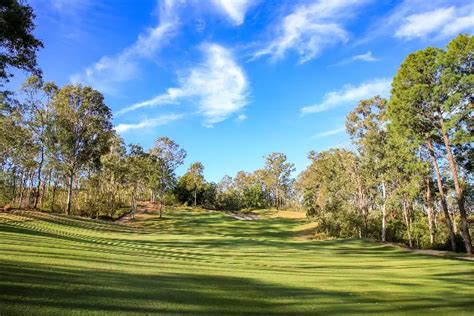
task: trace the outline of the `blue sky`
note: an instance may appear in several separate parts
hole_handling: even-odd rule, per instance
[[[392,77],[407,54],[430,45],[441,47],[460,32],[470,33],[474,32],[474,5],[469,1],[307,0],[303,1],[289,0],[166,0],[158,1],[30,0],[37,15],[37,34],[46,47],[39,52],[39,64],[46,80],[53,80],[59,84],[78,83],[91,85],[102,92],[113,111],[115,128],[127,143],[139,143],[148,149],[157,136],[170,136],[188,151],[188,156],[181,172],[193,161],[204,162],[206,179],[218,182],[224,174],[234,175],[239,170],[250,171],[262,167],[264,155],[277,151],[285,153],[301,172],[307,164],[307,153],[311,150],[319,151],[337,146],[348,147],[350,142],[343,128],[346,114],[362,99],[378,94],[388,97]]]

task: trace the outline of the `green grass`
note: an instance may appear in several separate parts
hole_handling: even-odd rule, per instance
[[[247,314],[316,315],[351,313],[393,314],[450,314],[457,315],[474,313],[474,263],[454,259],[425,256],[362,240],[303,241],[294,239],[292,230],[302,221],[276,218],[253,221],[239,221],[216,212],[171,211],[163,220],[153,217],[137,222],[134,227],[98,221],[35,213],[23,213],[19,215],[0,214],[0,315],[45,314],[49,315],[106,314],[165,314],[200,315]]]

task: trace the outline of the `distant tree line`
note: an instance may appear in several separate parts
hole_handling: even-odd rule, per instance
[[[204,167],[200,162],[193,163],[185,174],[179,178],[173,193],[175,197],[180,204],[194,205],[200,205],[207,208],[225,210],[260,209],[273,207],[277,209],[295,205],[292,174],[295,166],[291,163],[287,162],[287,157],[281,153],[273,153],[265,157],[265,164],[263,168],[250,173],[244,171],[240,171],[233,177],[226,175],[218,183],[208,182],[204,179],[203,173]]]
[[[22,2],[7,1],[0,12],[0,31],[2,49],[0,56],[0,205],[10,208],[31,208],[97,218],[102,217],[115,218],[131,210],[138,210],[140,201],[148,201],[157,205],[161,217],[165,205],[188,205],[220,210],[303,208],[311,219],[317,222],[316,232],[319,237],[358,237],[405,243],[411,247],[444,248],[472,253],[471,226],[474,201],[473,185],[474,151],[474,37],[462,34],[451,41],[446,49],[428,48],[410,54],[401,65],[393,80],[390,100],[377,96],[360,102],[347,116],[346,129],[351,138],[354,150],[338,149],[309,153],[310,164],[297,178],[293,178],[294,166],[282,152],[266,155],[263,168],[250,172],[240,171],[234,177],[226,176],[217,184],[205,180],[203,163],[193,162],[182,176],[177,176],[176,171],[184,162],[187,152],[169,137],[158,137],[153,146],[147,150],[136,144],[126,145],[113,128],[111,111],[100,92],[80,85],[66,85],[59,88],[55,83],[44,81],[36,64],[36,52],[43,44],[30,34],[34,28],[33,10]],[[3,86],[12,75],[12,67],[32,73],[16,96]]]

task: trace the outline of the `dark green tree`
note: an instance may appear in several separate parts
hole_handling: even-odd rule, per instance
[[[418,51],[409,55],[401,65],[392,83],[392,93],[388,108],[388,114],[394,130],[398,130],[398,134],[411,138],[411,142],[421,145],[425,145],[428,153],[431,160],[437,181],[440,200],[444,214],[450,238],[452,250],[456,250],[455,235],[446,200],[446,196],[436,154],[434,145],[440,141],[439,133],[441,129],[440,122],[440,102],[438,92],[440,79],[440,64],[443,58],[444,52],[440,49],[428,47],[427,49]]]
[[[0,88],[12,75],[8,68],[11,67],[24,70],[40,76],[41,72],[37,66],[36,52],[44,45],[32,34],[35,28],[34,20],[35,16],[32,8],[23,1],[13,0],[1,0],[0,6]]]

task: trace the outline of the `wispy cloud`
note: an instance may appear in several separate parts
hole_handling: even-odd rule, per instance
[[[374,57],[371,51],[369,51],[363,54],[360,54],[344,59],[330,66],[340,66],[347,65],[354,62],[358,61],[369,62],[374,62],[379,60],[378,58]]]
[[[234,25],[241,25],[244,21],[246,13],[250,6],[255,4],[256,0],[212,0],[212,3],[222,12],[227,15],[227,16]]]
[[[329,1],[319,0],[312,4],[297,6],[293,12],[284,18],[280,25],[276,27],[278,36],[265,47],[259,50],[254,54],[253,58],[257,58],[265,55],[269,55],[276,59],[282,58],[289,50],[295,50],[300,57],[300,63],[306,62],[316,57],[326,47],[342,42],[346,42],[349,36],[343,25],[344,19],[348,17],[348,12],[354,12],[357,6],[367,1],[357,0],[348,0],[350,1],[337,0]]]
[[[452,37],[461,32],[474,32],[474,4],[468,4],[463,0],[403,0],[386,15],[379,18],[369,29],[369,32],[356,44],[363,44],[378,37],[390,35],[396,38],[407,40],[421,38],[421,39],[438,40]]]
[[[126,48],[115,56],[104,56],[98,61],[86,68],[83,72],[72,75],[69,79],[75,83],[82,83],[92,85],[102,91],[108,93],[115,91],[115,86],[117,83],[133,79],[138,73],[138,59],[153,57],[156,53],[167,41],[175,32],[179,23],[176,12],[177,7],[182,1],[166,0],[160,3],[160,11],[159,15],[160,21],[154,28],[151,28],[139,36],[135,43]]]
[[[391,85],[391,79],[384,78],[382,79],[376,79],[362,83],[357,86],[350,85],[346,85],[341,89],[327,93],[325,95],[322,102],[314,105],[304,107],[300,110],[302,114],[318,113],[322,112],[351,103],[355,103],[363,99],[369,98],[378,95],[385,97],[389,96]]]
[[[185,94],[183,90],[179,88],[169,88],[166,93],[157,96],[145,101],[139,102],[127,107],[120,110],[115,114],[121,115],[131,111],[137,110],[141,108],[154,107],[162,105],[178,103],[177,102],[178,99],[185,96]]]
[[[157,96],[149,100],[134,104],[119,111],[118,115],[142,108],[160,106],[166,104],[175,103],[180,104],[186,101],[194,101],[198,106],[198,112],[205,116],[204,125],[209,126],[224,120],[234,113],[238,112],[248,104],[248,83],[245,75],[242,69],[235,60],[233,55],[228,49],[216,44],[207,44],[202,47],[205,57],[204,62],[186,72],[179,80],[180,84],[179,87],[169,88],[166,93]]]
[[[330,130],[326,131],[313,135],[311,138],[315,139],[322,138],[329,136],[331,136],[339,134],[345,132],[345,127],[343,126]]]
[[[467,5],[469,6],[458,7],[452,6],[439,8],[434,10],[417,13],[406,16],[402,21],[401,24],[395,33],[395,37],[407,39],[422,38],[433,35],[436,37],[443,38],[457,35],[459,32],[466,31],[474,31],[474,5]]]
[[[351,58],[352,61],[358,61],[373,62],[379,60],[373,56],[371,51],[366,52],[368,53],[356,55]]]
[[[149,129],[158,126],[165,125],[173,121],[181,119],[185,114],[167,114],[156,118],[150,119],[146,119],[138,123],[132,124],[119,124],[115,126],[115,130],[119,133],[124,133],[131,130],[136,129]]]

